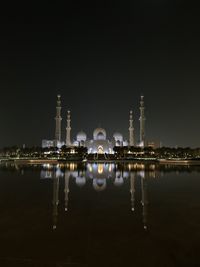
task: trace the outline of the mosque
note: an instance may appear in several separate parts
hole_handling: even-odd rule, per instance
[[[66,144],[67,147],[71,147],[80,146],[87,147],[88,151],[88,154],[114,154],[113,148],[116,146],[139,146],[143,147],[145,144],[145,121],[144,108],[145,110],[144,103],[144,96],[141,96],[140,103],[140,116],[139,120],[140,124],[140,140],[138,144],[136,144],[134,136],[135,136],[133,122],[133,113],[131,109],[129,116],[129,126],[128,130],[129,134],[129,141],[125,140],[122,134],[117,132],[112,135],[114,136],[110,139],[107,138],[106,130],[102,128],[98,128],[94,129],[93,134],[93,139],[88,139],[85,132],[81,131],[77,134],[75,139],[72,143],[71,138],[71,115],[70,111],[67,111],[66,138],[65,143],[61,137],[61,124],[62,120],[61,113],[61,97],[59,94],[57,97],[56,115],[55,120],[55,140],[42,140],[42,148],[56,146],[59,148]]]

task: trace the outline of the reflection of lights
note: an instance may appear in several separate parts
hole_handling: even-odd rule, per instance
[[[150,164],[149,167],[149,169],[154,170],[155,170],[155,164]]]
[[[123,178],[121,177],[116,177],[114,183],[115,186],[121,186],[124,182]]]
[[[156,177],[155,171],[149,171],[149,177],[153,178],[157,178]]]
[[[140,164],[140,169],[144,170],[145,169],[145,165],[144,164]]]
[[[103,164],[98,164],[98,173],[101,174],[103,173]]]
[[[106,186],[106,179],[105,178],[103,179],[95,179],[97,178],[93,179],[93,186],[96,191],[101,191],[105,190]]]
[[[123,172],[123,178],[128,178],[129,176],[129,172]]]
[[[76,184],[81,187],[82,186],[84,186],[86,182],[86,178],[83,176],[84,177],[80,176],[77,176],[76,179]]]
[[[74,163],[70,163],[69,165],[70,171],[74,171],[75,169],[75,164]]]
[[[47,163],[42,165],[43,167],[44,168],[48,168],[48,169],[53,167],[54,166],[48,163]]]
[[[141,163],[135,163],[133,164],[129,163],[128,165],[128,169],[129,171],[134,169],[135,170],[139,169],[140,170],[144,170],[145,168],[145,164]]]
[[[128,168],[130,172],[131,169],[131,164],[128,164]]]
[[[144,171],[140,171],[139,173],[138,171],[138,175],[142,178],[145,178],[145,172]]]
[[[112,172],[112,166],[113,165],[109,164],[109,172]]]
[[[56,171],[56,178],[63,177],[64,175],[60,169],[59,167]]]
[[[92,172],[92,165],[90,164],[88,165],[89,171],[90,172]]]

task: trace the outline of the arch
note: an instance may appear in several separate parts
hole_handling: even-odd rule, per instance
[[[100,154],[104,154],[104,151],[103,146],[100,145],[99,147],[98,145],[98,149],[97,153]]]

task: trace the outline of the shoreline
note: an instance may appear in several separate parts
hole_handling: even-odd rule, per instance
[[[20,159],[0,159],[0,163],[5,163],[12,162],[16,164],[54,164],[52,165],[63,163],[77,162],[78,163],[120,163],[118,162],[125,163],[156,163],[160,165],[200,165],[200,159],[144,159],[140,158],[138,159],[98,159],[90,160],[70,159]]]

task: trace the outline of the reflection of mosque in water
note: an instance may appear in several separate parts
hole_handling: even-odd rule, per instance
[[[95,191],[102,191],[106,189],[107,183],[110,179],[114,186],[122,186],[127,178],[130,182],[130,208],[133,213],[135,210],[136,199],[135,198],[136,189],[135,185],[136,183],[136,179],[139,178],[141,187],[141,202],[143,222],[144,229],[147,230],[147,209],[148,205],[147,194],[147,178],[156,176],[154,165],[150,165],[148,172],[145,172],[145,166],[142,164],[130,164],[126,165],[126,168],[119,168],[121,167],[114,164],[88,164],[82,168],[76,168],[78,167],[75,163],[71,163],[64,166],[57,165],[59,166],[44,165],[41,171],[41,178],[53,178],[53,202],[52,200],[53,208],[53,229],[56,229],[58,213],[59,197],[59,182],[60,178],[64,178],[65,184],[64,192],[65,196],[65,211],[69,210],[68,209],[69,193],[69,181],[70,179],[74,180],[77,186],[81,187],[85,185],[88,180],[92,180],[92,185]]]

